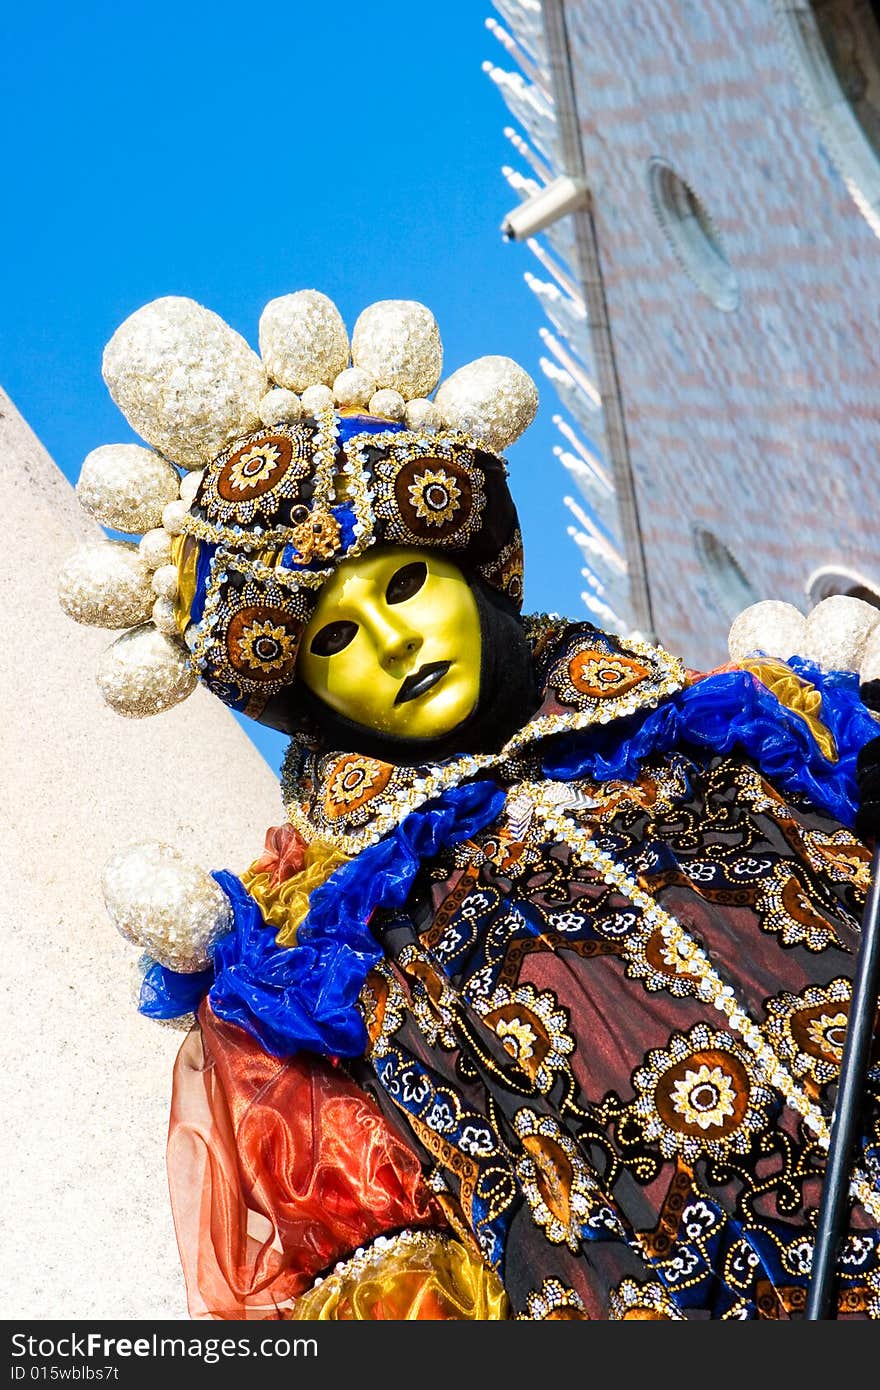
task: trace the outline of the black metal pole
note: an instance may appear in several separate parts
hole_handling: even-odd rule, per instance
[[[833,1117],[806,1311],[807,1320],[819,1320],[835,1316],[831,1310],[835,1292],[836,1264],[849,1192],[851,1157],[860,1112],[880,989],[880,848],[879,844],[872,856],[871,882],[862,928],[835,1107]]]

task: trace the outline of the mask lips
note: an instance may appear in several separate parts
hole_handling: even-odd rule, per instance
[[[259,721],[301,740],[310,747],[326,751],[353,752],[396,765],[417,766],[440,762],[459,753],[496,752],[540,705],[540,690],[530,648],[521,618],[511,603],[477,576],[463,572],[476,601],[481,632],[481,667],[478,702],[470,715],[451,730],[436,738],[418,739],[382,734],[334,711],[297,680],[267,701]]]

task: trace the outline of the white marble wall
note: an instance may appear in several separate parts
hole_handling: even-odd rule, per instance
[[[187,1318],[187,1311],[167,1193],[164,1159],[172,1065],[183,1034],[138,1016],[134,1002],[136,949],[121,939],[105,914],[99,886],[100,868],[115,848],[142,839],[170,840],[208,869],[241,870],[261,851],[266,828],[283,819],[277,778],[226,709],[202,687],[181,706],[150,720],[125,720],[103,704],[93,678],[95,659],[115,634],[78,626],[62,613],[54,591],[57,570],[77,541],[99,533],[77,504],[73,489],[0,390],[0,610],[5,624],[0,662],[0,1018],[2,1022],[0,1161],[5,1190],[0,1217],[0,1317],[8,1319]]]

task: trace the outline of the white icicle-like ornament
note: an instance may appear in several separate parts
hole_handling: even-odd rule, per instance
[[[110,444],[97,447],[88,454],[83,462],[75,490],[77,498],[83,509],[104,525],[118,531],[140,534],[161,525],[163,508],[179,495],[179,476],[176,469],[152,450],[136,444]]]
[[[198,682],[186,646],[159,631],[150,621],[123,634],[101,655],[96,671],[97,683],[106,702],[120,714],[134,718],[152,716],[170,708],[189,696]]]
[[[327,296],[313,289],[305,289],[273,299],[266,304],[259,322],[259,342],[261,355],[270,379],[278,386],[297,393],[317,384],[331,386],[337,375],[349,365],[349,345],[347,331],[338,309]]]
[[[434,398],[434,403],[447,427],[465,432],[493,452],[500,453],[520,436],[535,417],[539,399],[536,385],[526,371],[509,357],[488,354],[458,369],[439,386]]]
[[[115,332],[104,350],[102,371],[110,394],[134,430],[164,455],[187,468],[199,468],[216,456],[229,442],[259,425],[257,407],[268,386],[264,365],[242,337],[213,312],[186,297],[169,296],[152,301],[130,315]]]
[[[439,380],[443,357],[439,328],[431,311],[424,305],[412,300],[383,300],[368,306],[358,317],[352,335],[352,359],[355,366],[363,370],[375,383],[375,389],[393,389],[406,399],[428,396]]]
[[[844,595],[832,595],[818,603],[806,617],[804,657],[827,671],[834,670],[859,671],[868,639],[880,623],[880,609],[860,599]]]
[[[792,603],[776,600],[763,600],[749,606],[737,615],[730,627],[728,637],[728,649],[731,660],[735,662],[760,655],[783,660],[795,655],[802,655],[805,644],[806,618]]]
[[[190,974],[208,968],[211,947],[232,925],[230,902],[214,878],[171,845],[160,842],[143,842],[128,847],[114,855],[103,868],[101,884],[105,905],[113,923],[125,939],[142,948],[154,960],[174,971]]]
[[[76,549],[63,565],[58,575],[58,598],[63,611],[77,622],[93,626],[114,629],[128,628],[149,618],[155,597],[151,583],[151,577],[136,543],[104,540],[82,544]]]

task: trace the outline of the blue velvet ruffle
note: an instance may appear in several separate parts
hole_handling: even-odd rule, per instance
[[[286,1056],[303,1049],[335,1056],[357,1056],[363,1053],[367,1037],[356,1001],[368,972],[383,956],[368,924],[374,909],[402,906],[420,865],[443,848],[470,837],[496,819],[503,809],[506,794],[492,782],[478,781],[457,787],[406,817],[394,831],[335,871],[311,896],[309,914],[299,929],[295,947],[278,947],[274,929],[266,927],[258,906],[237,877],[224,871],[213,874],[233,905],[234,927],[214,945],[212,970],[196,976],[182,976],[158,964],[151,968],[141,992],[140,1011],[154,1018],[173,1018],[194,1009],[207,992],[215,1014],[248,1030],[271,1055]]]
[[[797,674],[817,687],[822,694],[821,719],[834,736],[838,754],[836,762],[825,759],[804,720],[786,707],[756,678],[744,670],[710,675],[674,695],[645,717],[641,712],[632,718],[554,739],[541,762],[548,778],[562,780],[589,777],[597,781],[635,779],[645,759],[674,749],[686,752],[689,746],[718,754],[743,751],[782,793],[803,793],[818,808],[848,827],[853,825],[857,807],[855,764],[860,747],[880,732],[880,728],[860,699],[858,674],[851,672],[825,672],[801,658],[791,658],[788,663]]]

